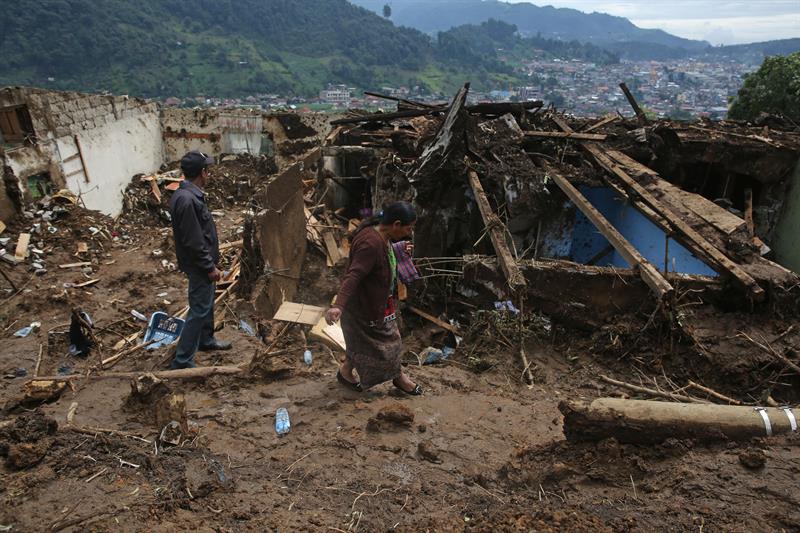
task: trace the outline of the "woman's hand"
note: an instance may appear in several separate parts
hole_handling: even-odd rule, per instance
[[[341,309],[333,307],[327,310],[325,317],[326,322],[328,325],[332,325],[339,321],[342,313]]]
[[[406,241],[405,245],[405,249],[406,253],[410,258],[413,255],[414,245],[412,241]]]

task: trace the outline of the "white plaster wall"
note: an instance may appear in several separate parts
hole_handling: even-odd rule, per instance
[[[79,173],[66,179],[68,189],[82,196],[87,208],[98,210],[110,216],[116,216],[121,211],[123,192],[135,174],[143,173],[147,174],[157,171],[162,164],[164,150],[159,117],[157,112],[125,117],[96,128],[79,133],[78,136],[89,179],[88,183],[83,174]],[[76,149],[72,136],[58,139],[61,154],[73,154]]]

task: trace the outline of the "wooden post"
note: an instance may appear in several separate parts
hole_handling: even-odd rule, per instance
[[[639,106],[626,84],[623,82],[619,85],[635,113],[639,124],[643,126],[649,123],[645,114]]]
[[[765,292],[752,277],[710,243],[687,223],[673,213],[664,205],[606,155],[600,147],[594,143],[581,141],[582,146],[595,160],[602,167],[615,176],[646,205],[664,219],[677,231],[701,250],[708,257],[713,261],[715,267],[726,272],[730,275],[749,291],[751,296],[757,301],[762,301],[766,296]],[[564,131],[572,131],[568,124],[555,115],[552,120]]]
[[[585,197],[550,165],[545,165],[548,175],[575,204],[631,266],[637,268],[641,277],[661,301],[667,301],[674,293],[674,289],[650,262],[641,255],[638,250],[629,243],[618,231]]]
[[[496,252],[499,263],[504,273],[510,288],[515,291],[526,286],[526,281],[514,257],[509,249],[505,239],[505,226],[493,211],[490,205],[476,172],[470,169],[468,173],[469,182],[477,203],[484,223],[487,229]]]
[[[568,441],[595,441],[613,437],[621,442],[656,443],[672,438],[705,441],[729,439],[741,440],[793,432],[789,413],[779,408],[756,408],[749,406],[686,403],[610,398],[601,398],[590,402],[560,402],[559,409],[564,416],[564,433]],[[762,412],[768,417],[769,425],[768,431]],[[800,412],[792,411],[791,415],[797,420]]]

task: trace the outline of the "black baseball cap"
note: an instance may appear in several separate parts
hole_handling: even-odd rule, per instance
[[[180,166],[183,172],[192,175],[197,175],[205,168],[215,163],[215,159],[202,152],[194,150],[185,154],[180,161]]]

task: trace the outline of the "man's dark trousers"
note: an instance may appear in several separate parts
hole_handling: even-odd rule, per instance
[[[197,272],[188,273],[189,286],[188,290],[189,312],[179,340],[175,357],[171,364],[171,368],[175,369],[182,368],[190,368],[195,366],[194,355],[200,346],[206,346],[213,342],[214,324],[214,314],[215,284],[209,280],[207,273]]]

